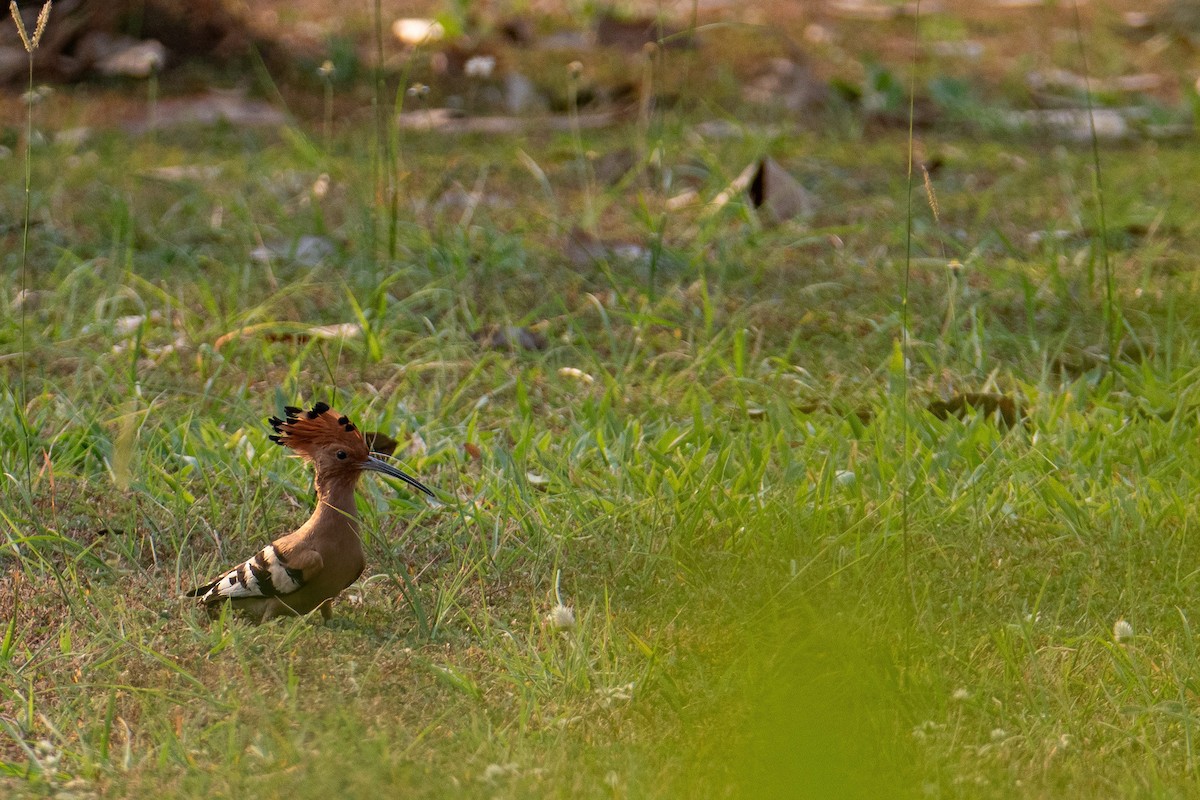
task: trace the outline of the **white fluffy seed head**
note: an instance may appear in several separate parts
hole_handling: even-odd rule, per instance
[[[1114,640],[1118,643],[1124,643],[1133,639],[1135,635],[1134,629],[1130,623],[1124,619],[1118,619],[1114,624],[1112,633]]]
[[[555,605],[545,617],[545,621],[548,626],[554,630],[559,631],[572,631],[576,626],[576,619],[572,608],[561,603]]]

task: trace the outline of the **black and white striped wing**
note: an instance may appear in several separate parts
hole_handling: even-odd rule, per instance
[[[192,590],[187,596],[198,596],[202,604],[213,604],[227,599],[250,598],[267,598],[289,594],[298,590],[305,583],[302,570],[290,566],[272,545],[268,545],[242,564],[230,570],[215,581]]]

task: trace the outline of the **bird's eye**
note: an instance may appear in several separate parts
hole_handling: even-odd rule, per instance
[[[336,452],[336,456],[339,460],[343,460],[347,458],[347,454],[344,450],[340,450]]]

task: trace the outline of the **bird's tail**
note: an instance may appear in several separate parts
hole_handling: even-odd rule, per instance
[[[192,589],[184,594],[187,597],[199,597],[206,594],[218,584],[221,580],[219,577],[218,579],[204,585]]]

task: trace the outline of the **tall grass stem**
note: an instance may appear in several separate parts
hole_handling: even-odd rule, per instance
[[[1108,369],[1111,370],[1116,361],[1121,325],[1120,315],[1116,306],[1114,281],[1108,247],[1108,236],[1103,184],[1099,153],[1099,146],[1094,114],[1094,108],[1085,42],[1083,37],[1079,2],[1075,0],[1073,7],[1076,39],[1080,55],[1089,125],[1089,131],[1093,169],[1093,189],[1096,200],[1099,220],[1100,239],[1099,243],[1105,282],[1105,322],[1107,345]]]

